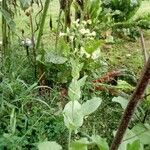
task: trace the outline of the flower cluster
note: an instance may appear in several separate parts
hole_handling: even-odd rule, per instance
[[[80,22],[78,18],[77,20],[72,23],[72,28],[69,29],[68,27],[66,33],[64,33],[60,32],[59,37],[68,36],[72,42],[73,40],[74,39],[80,37],[81,37],[83,41],[83,38],[88,38],[92,39],[96,36],[96,32],[94,31],[91,32],[90,29],[89,29],[86,27],[92,23],[91,20],[83,21]]]
[[[81,57],[86,56],[86,58],[90,58],[95,59],[98,57],[99,57],[100,50],[95,50],[95,54],[93,51],[93,54],[89,54],[85,49],[85,48],[87,41],[92,40],[94,40],[95,35],[96,37],[96,32],[94,31],[92,31],[88,28],[89,26],[92,22],[91,20],[83,21],[81,21],[78,19],[72,23],[72,27],[71,28],[67,28],[66,33],[64,33],[60,32],[59,37],[69,36],[67,37],[70,39],[70,43],[72,43],[72,46],[75,42],[75,45],[77,46],[73,47],[74,51],[74,53],[79,55]]]

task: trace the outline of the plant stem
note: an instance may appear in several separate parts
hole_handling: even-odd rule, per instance
[[[68,145],[68,150],[70,149],[71,139],[72,130],[70,129],[69,128],[69,132]]]
[[[116,150],[119,148],[119,144],[120,145],[124,135],[127,129],[133,114],[134,114],[134,111],[138,103],[141,99],[146,88],[149,83],[150,75],[150,56],[143,70],[143,72],[140,79],[134,92],[126,108],[122,118],[116,134],[110,148],[110,150]]]
[[[7,26],[6,21],[3,15],[2,16],[2,54],[4,58],[5,56],[7,45]],[[2,8],[3,10],[7,10],[7,5],[6,0],[3,0],[2,3]]]
[[[45,21],[46,19],[46,15],[49,7],[50,1],[51,0],[46,0],[45,3],[42,17],[40,25],[39,32],[36,45],[36,50],[38,50],[40,43],[43,32]]]
[[[41,19],[39,31],[36,45],[35,47],[37,52],[39,52],[42,56],[43,59],[45,53],[44,49],[41,48],[41,51],[39,51],[39,47],[40,45],[43,32],[45,22],[48,9],[49,8],[50,0],[46,0],[45,3],[43,11],[43,14]],[[41,77],[41,76],[44,72],[44,65],[41,63],[39,63],[38,66],[39,71],[39,75],[37,76]],[[40,86],[46,85],[45,84],[45,76],[43,76],[42,81],[41,79]],[[41,93],[44,93],[42,91],[44,90],[41,89]]]

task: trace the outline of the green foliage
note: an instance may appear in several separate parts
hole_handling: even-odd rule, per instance
[[[43,142],[38,144],[38,149],[41,150],[55,150],[53,149],[58,150],[62,150],[62,147],[55,142],[50,142],[46,141],[48,142]]]
[[[89,141],[85,138],[83,138],[79,140],[71,143],[71,145],[70,150],[87,150],[88,149],[87,146],[89,143]]]
[[[138,47],[131,49],[136,46],[128,42],[129,51],[127,47],[120,48],[124,43],[119,44],[115,41],[121,41],[120,37],[116,36],[116,31],[127,36],[137,37],[138,27],[146,29],[149,29],[149,14],[132,20],[132,19],[140,5],[140,0],[136,4],[129,0],[125,1],[113,0],[89,0],[85,1],[80,20],[72,21],[71,27],[66,29],[65,33],[60,32],[58,39],[58,44],[55,50],[55,26],[50,32],[47,28],[47,15],[49,19],[48,8],[51,0],[44,1],[46,6],[42,7],[43,1],[32,0],[32,4],[30,0],[20,0],[16,1],[6,1],[8,10],[1,8],[2,15],[7,24],[7,40],[11,43],[8,48],[5,59],[0,50],[0,59],[2,58],[0,77],[0,145],[0,149],[34,149],[45,150],[54,149],[56,150],[67,149],[67,143],[69,150],[84,150],[93,149],[108,150],[113,137],[112,132],[117,129],[118,121],[120,119],[122,112],[126,107],[128,102],[127,98],[119,96],[114,97],[106,92],[96,91],[93,87],[93,80],[98,79],[102,73],[112,69],[128,67],[137,73],[142,65],[142,59],[139,57],[141,52],[134,49],[141,49]],[[150,145],[149,138],[150,133],[149,120],[146,113],[149,108],[149,97],[145,97],[146,101],[135,111],[136,120],[133,118],[119,150],[141,150]],[[119,92],[131,94],[137,82],[136,77],[127,71],[123,78],[119,78],[116,88]],[[34,49],[20,46],[17,40],[27,36],[35,38],[35,50],[38,50],[37,54],[36,63],[32,61]],[[41,76],[35,79],[33,70],[34,66],[33,62],[37,68],[38,63],[43,66],[45,81],[43,88],[44,94],[40,91],[41,87],[38,86]],[[30,30],[33,22],[33,30],[38,26],[38,33]],[[21,17],[25,21],[18,27],[21,21]],[[60,21],[63,29],[63,16]],[[103,48],[105,45],[111,47],[107,49]],[[125,56],[131,53],[133,57]],[[138,124],[141,120],[146,123]],[[26,51],[29,51],[29,56],[26,55]],[[56,18],[52,18],[51,22],[56,20]],[[29,16],[27,10],[31,11]],[[149,94],[149,88],[146,93]],[[35,71],[38,72],[38,67]],[[55,0],[54,3],[58,4]],[[16,21],[18,18],[19,22]]]
[[[103,1],[103,4],[104,8],[109,8],[113,10],[111,11],[119,11],[119,13],[115,15],[114,16],[115,21],[126,21],[130,19],[137,11],[141,4],[141,0],[134,0],[136,1],[128,0],[106,0],[108,1]]]
[[[24,11],[30,7],[30,1],[28,0],[18,0],[20,1],[20,5],[21,7]]]
[[[64,119],[65,125],[66,125],[68,129],[75,130],[76,130],[80,127],[82,126],[84,117],[89,115],[95,111],[100,105],[101,103],[101,99],[96,97],[92,99],[87,101],[81,105],[77,100],[68,102],[65,107],[63,111],[64,115]]]
[[[92,136],[92,139],[96,144],[100,150],[108,150],[109,148],[108,144],[106,140],[106,139],[99,137],[101,136],[95,135],[97,136]]]
[[[119,97],[115,97],[111,100],[114,102],[115,102],[119,103],[124,110],[125,110],[126,106],[127,108],[128,100],[122,97],[118,96]]]
[[[6,21],[6,22],[10,29],[14,32],[16,31],[16,24],[13,19],[10,13],[10,12],[7,11],[2,8],[0,10],[3,16]]]

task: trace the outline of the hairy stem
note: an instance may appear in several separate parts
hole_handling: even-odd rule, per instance
[[[120,144],[121,144],[123,137],[127,129],[133,114],[134,114],[134,111],[138,103],[141,99],[147,86],[149,82],[150,76],[150,56],[143,70],[143,72],[140,79],[134,92],[126,108],[122,118],[116,134],[110,148],[110,150],[116,150],[118,149]]]

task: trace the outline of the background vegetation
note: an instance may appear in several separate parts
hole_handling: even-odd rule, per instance
[[[123,113],[135,89],[140,78],[143,67],[148,61],[150,46],[150,1],[137,0],[133,1],[129,0],[73,0],[14,0],[10,1],[0,0],[0,7],[1,15],[0,22],[1,26],[0,31],[0,100],[0,150],[37,150],[59,150],[63,149],[76,150],[107,150],[111,147],[113,139]],[[149,118],[150,112],[150,99],[149,95],[150,89],[149,84],[142,95],[133,115],[127,130],[118,150],[150,150],[150,122]]]

